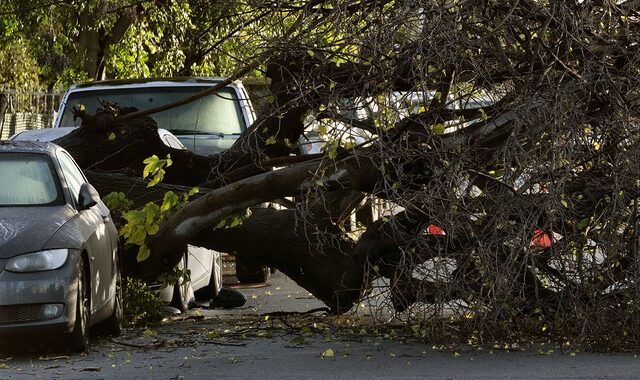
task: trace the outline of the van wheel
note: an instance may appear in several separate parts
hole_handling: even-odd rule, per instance
[[[271,273],[267,266],[249,258],[236,257],[236,277],[240,283],[263,283],[268,281]]]

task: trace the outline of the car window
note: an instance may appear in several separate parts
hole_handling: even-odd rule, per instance
[[[246,128],[239,101],[234,90],[230,88],[225,88],[216,93],[184,105],[151,115],[158,127],[168,130],[176,135],[187,134],[239,134]],[[108,101],[124,107],[134,107],[140,110],[147,109],[174,102],[192,95],[206,88],[202,86],[192,87],[157,87],[91,90],[74,92],[69,94],[60,125],[61,127],[80,126],[80,119],[73,120],[72,108],[82,105],[88,113],[94,114],[99,105],[99,99]]]
[[[73,159],[64,151],[58,151],[57,156],[64,174],[67,184],[74,200],[77,204],[81,185],[87,181]]]
[[[43,154],[1,154],[0,159],[0,201],[0,206],[27,206],[60,205],[64,202],[57,178],[49,157]]]

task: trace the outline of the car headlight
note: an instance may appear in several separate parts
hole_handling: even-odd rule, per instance
[[[68,255],[68,249],[55,249],[20,255],[9,259],[5,267],[6,270],[13,272],[34,272],[58,269],[66,262]]]

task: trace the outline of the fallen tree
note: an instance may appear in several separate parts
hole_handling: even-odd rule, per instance
[[[590,4],[541,4],[523,1],[503,6],[487,2],[446,6],[430,4],[419,7],[392,5],[393,12],[376,2],[347,14],[313,3],[300,9],[319,24],[377,17],[396,27],[400,19],[415,27],[399,42],[385,32],[372,38],[366,28],[353,33],[359,54],[345,61],[344,54],[292,44],[267,50],[268,61],[261,67],[271,82],[273,100],[268,111],[242,135],[230,150],[209,158],[165,147],[156,136],[152,116],[112,106],[95,115],[79,114],[83,127],[56,142],[68,149],[103,193],[125,190],[140,203],[161,198],[165,190],[200,186],[203,192],[170,217],[144,242],[152,254],[135,269],[139,274],[153,277],[176,264],[187,242],[264,262],[281,270],[328,305],[335,313],[345,312],[368,291],[375,277],[389,277],[392,304],[398,312],[417,304],[440,305],[455,300],[483,322],[514,321],[521,315],[533,315],[547,322],[577,316],[590,321],[606,321],[616,307],[623,311],[615,319],[626,332],[639,321],[628,312],[636,309],[637,267],[638,127],[638,16],[626,3],[597,7]],[[308,115],[329,121],[325,149],[321,154],[299,155],[299,145]],[[170,153],[173,163],[161,186],[149,192],[141,186],[142,160],[154,154],[161,158]],[[352,212],[360,212],[364,198],[383,206],[387,212],[355,232],[345,224]],[[270,200],[289,205],[288,209],[255,208],[241,226],[231,229],[213,229],[222,219]],[[369,140],[357,145],[345,142],[344,134],[355,129],[369,131]],[[346,111],[366,111],[366,117],[345,117]]]

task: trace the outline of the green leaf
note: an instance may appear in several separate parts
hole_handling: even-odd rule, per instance
[[[179,199],[177,195],[172,191],[167,191],[169,192],[165,193],[164,199],[162,204],[159,211],[164,213],[167,212],[173,208],[179,203]]]
[[[445,132],[445,125],[441,123],[438,124],[434,125],[433,124],[432,129],[433,133],[437,135],[443,135]]]
[[[150,182],[146,187],[150,187],[154,186],[162,180],[165,174],[163,167],[168,167],[172,165],[172,161],[169,153],[165,159],[159,159],[158,156],[154,155],[144,160],[145,167],[143,170],[143,179],[145,179],[149,176],[154,176]]]
[[[333,144],[330,144],[327,153],[328,151],[328,157],[332,160],[334,160],[338,155],[338,144],[336,143],[331,143]]]
[[[270,136],[265,142],[266,145],[271,145],[276,143],[276,139],[275,136]]]
[[[134,203],[130,201],[126,198],[126,195],[122,192],[111,192],[104,197],[103,201],[112,212],[125,212],[129,210]]]
[[[147,158],[142,162],[147,165],[146,166],[143,170],[143,179],[146,179],[149,175],[153,173],[158,163],[159,159],[157,155],[151,155],[153,156]]]
[[[154,176],[152,180],[148,183],[147,188],[152,187],[159,183],[163,178],[165,173],[164,169],[159,169]]]
[[[108,140],[111,141],[115,140],[116,136],[115,133],[111,132],[108,136]]]
[[[189,192],[188,195],[190,197],[198,193],[199,193],[199,188],[197,187],[192,188]]]
[[[585,230],[589,225],[591,221],[591,218],[583,218],[578,224],[576,228],[580,231]]]
[[[159,231],[160,227],[160,225],[158,224],[153,224],[149,226],[147,226],[146,230],[148,235],[154,235]]]
[[[334,351],[332,349],[328,349],[324,351],[323,350],[322,354],[321,354],[323,358],[330,357],[334,357]]]
[[[148,247],[144,244],[140,246],[136,259],[138,263],[146,260],[150,255],[150,251]]]
[[[214,228],[215,229],[221,229],[225,227],[226,225],[226,219],[224,219],[219,222],[218,223]]]

